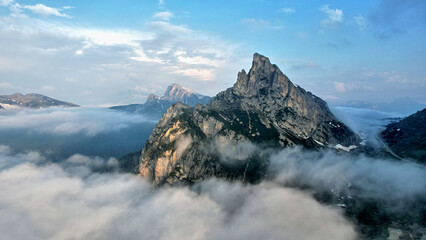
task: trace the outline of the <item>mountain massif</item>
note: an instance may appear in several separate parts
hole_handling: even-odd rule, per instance
[[[77,105],[72,103],[60,101],[43,95],[39,94],[32,93],[24,95],[19,93],[16,93],[12,95],[0,95],[0,108],[7,108],[5,109],[12,108],[40,108],[57,106],[64,107],[80,107]]]
[[[333,115],[324,101],[318,97],[293,84],[280,70],[276,65],[271,64],[268,58],[256,53],[253,58],[252,67],[248,73],[244,70],[238,73],[238,78],[234,86],[220,93],[206,105],[197,105],[193,107],[180,103],[172,105],[163,116],[154,129],[148,141],[143,148],[139,168],[139,173],[155,185],[197,182],[213,176],[222,178],[240,180],[244,182],[256,182],[264,177],[268,164],[265,149],[278,149],[300,145],[309,148],[339,148],[349,151],[359,146],[360,138]]]
[[[158,96],[151,93],[144,104],[132,104],[128,105],[118,106],[111,107],[111,109],[124,111],[148,115],[159,118],[165,113],[170,106],[178,102],[180,102],[190,106],[194,106],[199,103],[202,104],[207,104],[211,99],[211,97],[205,96],[188,89],[177,84],[171,84],[166,90],[163,96]]]
[[[398,122],[389,124],[386,128],[381,134],[382,137],[388,145],[393,152],[399,156],[405,158],[411,158],[417,160],[421,162],[426,163],[426,109],[422,110],[405,118]]]

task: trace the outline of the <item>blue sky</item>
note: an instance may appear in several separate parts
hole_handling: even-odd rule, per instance
[[[148,1],[87,1],[75,0],[41,1],[0,0],[0,94],[37,92],[83,105],[108,105],[139,102],[143,102],[149,93],[161,94],[170,83],[176,82],[205,94],[212,95],[231,86],[236,80],[237,71],[250,68],[252,53],[257,52],[269,57],[295,83],[328,101],[362,100],[372,102],[390,101],[402,97],[408,97],[426,104],[426,0],[338,1],[268,1],[264,0],[238,1],[180,1],[176,0]]]

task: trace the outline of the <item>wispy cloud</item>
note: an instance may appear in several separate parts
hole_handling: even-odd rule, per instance
[[[86,99],[88,104],[100,104],[113,101],[117,103],[133,102],[136,93],[133,89],[135,85],[144,85],[152,90],[160,85],[164,87],[173,82],[178,82],[196,90],[200,83],[212,85],[212,92],[206,94],[213,94],[224,87],[217,84],[213,88],[213,82],[221,72],[229,71],[230,61],[237,45],[216,36],[194,30],[185,25],[179,25],[166,21],[153,21],[145,22],[144,30],[90,28],[49,21],[28,16],[27,18],[10,18],[0,24],[0,44],[7,44],[10,48],[1,50],[0,69],[17,70],[21,68],[28,69],[24,73],[29,73],[33,68],[36,73],[31,75],[31,79],[37,79],[30,84],[24,84],[30,76],[14,77],[14,86],[24,86],[27,92],[36,92],[45,85],[56,87],[57,92],[72,102],[82,98]],[[83,81],[87,90],[95,94],[76,97],[84,91],[77,90]],[[57,88],[58,83],[57,78],[63,79],[72,78],[73,82],[63,81],[65,88]],[[45,71],[58,73],[48,76],[37,76],[41,68]],[[13,74],[9,71],[4,71],[0,73],[1,78],[10,78]],[[96,93],[102,93],[102,97],[96,97]],[[103,99],[110,99],[103,102],[95,102]],[[72,95],[69,89],[76,89]],[[67,61],[66,65],[57,60]],[[183,55],[175,54],[183,51]],[[72,70],[66,66],[73,66]],[[151,80],[146,79],[147,74]],[[43,57],[43,61],[38,60]]]
[[[267,30],[278,30],[283,29],[283,26],[279,25],[275,25],[266,20],[259,18],[260,19],[252,18],[245,18],[241,20],[241,24],[245,25],[247,27],[252,31]]]
[[[49,7],[43,4],[38,4],[34,5],[26,5],[22,6],[22,8],[30,10],[34,13],[45,17],[49,16],[53,16],[70,18],[70,16],[64,13],[61,13],[61,9]],[[65,9],[69,9],[69,6],[68,8]]]
[[[347,87],[345,83],[341,82],[334,82],[334,86],[336,91],[341,92],[343,93],[347,91]]]
[[[319,10],[323,12],[327,15],[327,18],[323,19],[321,22],[321,24],[322,28],[327,29],[333,29],[339,26],[343,21],[343,11],[340,9],[332,9],[328,6],[330,5],[324,5],[320,7]]]
[[[292,8],[283,8],[279,10],[281,11],[281,12],[289,14],[293,13],[296,11]]]
[[[361,15],[359,15],[353,18],[355,22],[358,26],[359,30],[364,30],[367,26],[367,24],[365,18]]]
[[[159,12],[153,15],[153,19],[154,18],[167,21],[174,16],[173,13],[172,13],[168,11],[163,11],[165,12]]]
[[[55,88],[54,87],[49,85],[47,85],[43,86],[40,90],[43,92],[51,92],[55,90]]]
[[[0,0],[0,6],[6,6],[10,5],[13,1],[14,0]]]

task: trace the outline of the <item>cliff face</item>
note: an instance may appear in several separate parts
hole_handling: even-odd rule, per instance
[[[389,124],[386,128],[381,134],[382,137],[393,151],[399,156],[405,158],[411,158],[419,161],[426,164],[426,109],[423,110],[409,116],[396,123]]]
[[[360,138],[334,117],[323,100],[295,85],[280,71],[276,65],[272,65],[267,58],[258,54],[254,54],[253,64],[248,74],[243,69],[238,75],[238,79],[234,86],[220,93],[206,106],[198,105],[191,107],[181,104],[176,104],[169,108],[155,128],[142,151],[141,161],[139,170],[140,174],[157,185],[166,182],[172,184],[180,182],[188,183],[195,182],[213,176],[252,182],[262,179],[266,171],[268,163],[265,149],[270,149],[301,145],[307,148],[334,147],[339,144],[349,147],[358,145]]]

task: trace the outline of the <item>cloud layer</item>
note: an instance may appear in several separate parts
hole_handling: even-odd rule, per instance
[[[9,47],[0,49],[0,78],[5,79],[14,79],[13,83],[8,81],[3,81],[10,87],[0,89],[0,94],[11,94],[11,91],[51,93],[50,89],[55,89],[55,94],[72,102],[78,102],[84,99],[83,104],[130,103],[140,103],[151,93],[161,94],[169,84],[176,82],[203,93],[212,95],[229,85],[220,77],[229,71],[233,75],[242,64],[235,64],[235,53],[236,45],[213,35],[193,30],[186,25],[174,24],[168,21],[174,16],[172,12],[164,11],[155,14],[138,30],[122,29],[111,29],[80,27],[70,23],[49,21],[45,18],[17,17],[5,17],[0,24],[0,45]],[[57,16],[68,17],[61,9],[51,8],[41,4],[17,6],[17,13],[22,14],[22,9],[27,9],[44,16]],[[133,91],[134,88],[142,85],[147,89],[144,93]],[[80,87],[84,85],[84,92]],[[198,89],[207,89],[207,92]]]
[[[15,155],[3,149],[0,153],[0,163],[16,159],[16,165],[5,167],[0,164],[0,186],[3,193],[0,198],[2,208],[0,218],[0,228],[4,239],[44,239],[48,238],[61,239],[79,238],[102,239],[132,239],[135,235],[140,239],[255,239],[263,238],[272,239],[285,237],[289,239],[355,239],[356,235],[352,226],[341,216],[340,211],[320,205],[308,194],[282,187],[272,183],[264,183],[254,186],[212,180],[198,184],[194,189],[183,187],[154,189],[145,181],[132,175],[114,174],[90,174],[80,179],[80,175],[56,165],[37,166],[27,155]],[[83,156],[73,156],[75,164],[79,158],[84,158],[84,162],[94,160]]]
[[[0,144],[7,144],[18,150],[24,151],[33,150],[37,150],[52,157],[67,157],[76,153],[80,153],[88,155],[96,155],[104,157],[119,157],[130,152],[139,151],[148,137],[157,121],[157,119],[150,119],[140,115],[134,115],[102,108],[75,108],[71,109],[57,108],[31,110],[27,109],[15,110],[6,110],[0,112]]]

